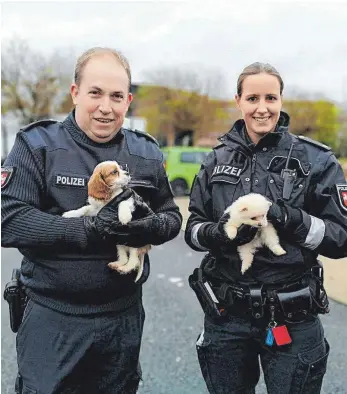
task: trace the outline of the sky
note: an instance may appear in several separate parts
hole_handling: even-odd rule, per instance
[[[55,51],[70,55],[65,64],[72,70],[77,56],[83,51],[94,46],[109,46],[121,50],[130,61],[134,83],[144,83],[149,82],[148,73],[163,68],[186,68],[207,76],[210,71],[223,77],[223,97],[232,99],[236,91],[236,81],[243,68],[256,61],[269,62],[280,72],[285,84],[284,95],[295,93],[325,97],[338,103],[347,102],[347,0],[297,1],[257,1],[219,0],[193,1],[169,1],[55,2],[3,2],[1,10],[2,34],[2,51],[8,41],[15,36],[25,39],[30,47],[48,56]]]

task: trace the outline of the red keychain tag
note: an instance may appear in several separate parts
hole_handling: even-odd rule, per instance
[[[292,341],[287,328],[285,325],[281,325],[283,326],[277,326],[272,328],[272,332],[277,346],[280,346],[290,344]]]

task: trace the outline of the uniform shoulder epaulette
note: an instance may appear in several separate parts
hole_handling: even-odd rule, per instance
[[[305,136],[300,135],[296,137],[302,141],[304,141],[310,144],[322,149],[326,151],[330,151],[331,149],[330,147],[324,144],[314,140],[310,138]]]
[[[226,145],[225,144],[224,142],[227,137],[225,136],[227,135],[223,135],[218,138],[219,143],[212,148],[214,149],[218,149]]]
[[[126,129],[137,134],[146,138],[152,142],[159,146],[159,143],[153,136],[146,132],[135,129]]]
[[[218,149],[226,145],[222,142],[221,142],[219,143],[212,148],[214,149]]]
[[[54,124],[58,122],[57,120],[49,119],[44,119],[42,120],[36,121],[29,124],[21,128],[20,131],[27,131],[33,128],[33,127],[40,126],[47,126],[51,124]]]

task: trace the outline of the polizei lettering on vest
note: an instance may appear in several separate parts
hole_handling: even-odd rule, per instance
[[[56,185],[78,186],[85,186],[85,180],[84,178],[65,176],[57,175],[56,178]]]
[[[240,176],[242,169],[240,169],[240,168],[227,165],[219,165],[214,168],[214,170],[212,176],[214,175],[223,174],[235,176]]]

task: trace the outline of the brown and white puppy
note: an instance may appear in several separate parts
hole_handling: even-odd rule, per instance
[[[96,216],[99,211],[111,200],[121,193],[130,180],[130,176],[123,170],[116,161],[105,161],[100,163],[96,166],[88,183],[88,201],[89,205],[84,206],[78,209],[65,212],[62,216],[66,218],[88,216]],[[140,248],[134,248],[122,245],[117,245],[118,260],[114,262],[110,262],[108,266],[122,274],[128,273],[136,269],[138,270],[135,282],[141,277],[143,270],[144,255],[151,249],[150,245]],[[135,208],[134,204],[134,200],[131,196],[129,199],[120,202],[118,209],[119,220],[122,224],[126,224],[131,221],[133,212]]]

